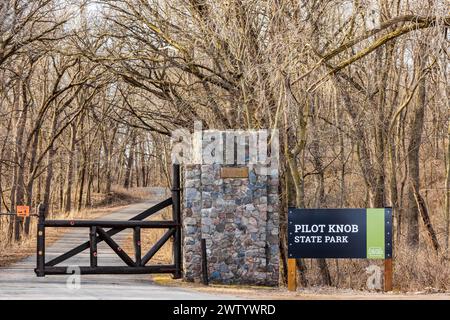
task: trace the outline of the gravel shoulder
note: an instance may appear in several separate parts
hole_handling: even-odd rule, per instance
[[[431,289],[422,291],[405,293],[401,292],[374,292],[346,289],[339,289],[331,287],[313,287],[304,289],[300,288],[295,292],[290,292],[285,288],[278,288],[251,286],[213,285],[206,286],[196,283],[190,283],[179,280],[174,280],[165,275],[154,275],[153,280],[160,285],[170,287],[182,287],[204,293],[212,293],[226,295],[232,295],[240,299],[282,300],[450,300],[450,292],[435,292]]]

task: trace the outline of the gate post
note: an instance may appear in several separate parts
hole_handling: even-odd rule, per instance
[[[174,245],[173,249],[174,259],[174,263],[176,270],[173,276],[175,280],[181,278],[182,261],[181,252],[181,207],[180,172],[180,164],[173,164],[172,175],[172,205],[173,221],[177,224],[175,233],[174,238]]]
[[[44,271],[45,265],[45,206],[41,203],[38,208],[38,213],[37,236],[37,263],[35,271],[38,277],[45,277],[45,269]]]
[[[133,239],[135,254],[135,260],[136,266],[140,266],[142,265],[141,246],[141,228],[138,226],[133,229]]]
[[[91,225],[89,234],[90,242],[89,240],[90,248],[90,267],[92,268],[97,267],[97,235],[96,226],[92,226]]]

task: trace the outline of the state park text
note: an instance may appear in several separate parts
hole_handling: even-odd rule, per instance
[[[358,225],[354,224],[350,225],[351,224],[342,225],[344,224],[315,224],[311,225],[303,224],[296,224],[294,228],[294,232],[295,234],[299,233],[304,234],[312,233],[314,234],[327,232],[329,234],[340,233],[338,234],[347,233],[357,233],[359,229]],[[327,236],[319,235],[294,235],[294,243],[348,243],[348,235],[325,235]]]

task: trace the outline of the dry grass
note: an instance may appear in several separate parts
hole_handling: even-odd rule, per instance
[[[444,292],[450,290],[450,272],[449,261],[437,256],[426,248],[421,248],[415,253],[403,244],[395,247],[393,264],[394,268],[393,283],[394,291],[405,292],[425,291],[436,292]],[[366,283],[369,275],[366,272],[366,268],[370,265],[378,265],[383,271],[384,265],[382,260],[362,260],[346,259],[339,260],[331,259],[327,259],[330,272],[334,287],[342,289],[363,290],[367,289]],[[310,285],[315,286],[323,286],[316,260],[311,259],[307,259],[306,262],[308,268],[307,275]]]
[[[29,236],[23,238],[18,242],[13,242],[8,244],[6,241],[1,241],[0,246],[0,267],[5,267],[10,265],[28,256],[35,254],[36,246],[35,227],[35,223],[32,223],[31,231]],[[46,244],[50,244],[57,240],[63,233],[64,235],[64,230],[55,228],[51,228],[46,231]]]
[[[429,246],[421,246],[417,252],[411,250],[405,246],[400,246],[397,250],[395,257],[394,272],[394,285],[400,290],[405,291],[414,291],[418,290],[433,291],[439,291],[450,290],[450,261],[442,256],[438,256],[431,250]]]

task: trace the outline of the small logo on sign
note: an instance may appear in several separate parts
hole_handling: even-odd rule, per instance
[[[384,258],[384,252],[383,248],[379,247],[369,247],[368,250],[368,257],[377,258],[375,257]]]

